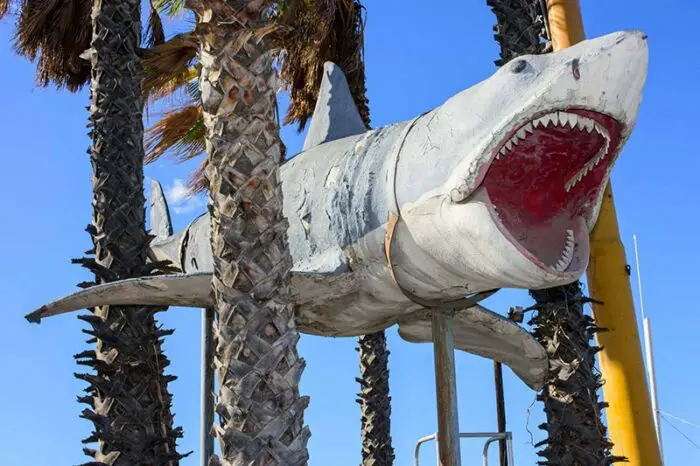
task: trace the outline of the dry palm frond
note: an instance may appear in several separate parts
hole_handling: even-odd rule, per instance
[[[92,34],[91,14],[92,2],[81,0],[27,0],[22,3],[16,33],[16,47],[19,53],[33,60],[38,58],[37,69],[37,79],[41,87],[53,82],[59,87],[65,87],[75,92],[90,80],[90,63],[79,56],[89,48]]]
[[[208,164],[207,158],[205,157],[197,168],[191,173],[187,186],[190,192],[197,194],[207,192],[209,188],[208,181],[206,177],[206,171]]]
[[[175,36],[163,44],[150,49],[146,54],[144,61],[145,78],[143,84],[144,95],[157,99],[169,95],[193,78],[193,72],[191,65],[196,56],[198,44],[196,36],[192,33],[186,33]]]
[[[9,11],[10,4],[10,0],[0,0],[0,19],[2,19]]]
[[[279,46],[284,52],[282,64],[281,77],[290,89],[290,107],[284,122],[286,124],[297,122],[301,132],[313,113],[323,74],[323,66],[326,61],[333,61],[343,70],[347,77],[350,89],[363,121],[368,128],[370,123],[368,102],[365,84],[363,35],[364,31],[363,7],[358,0],[289,0],[284,6],[279,19],[280,23],[285,26],[278,35]]]
[[[191,160],[203,154],[205,150],[205,131],[201,106],[197,104],[183,107],[165,113],[159,121],[147,129],[145,139],[145,163],[150,163],[163,157],[166,153],[180,162]],[[205,163],[205,162],[191,175],[189,183],[191,188],[194,192],[201,192],[206,190],[206,183],[203,176]]]
[[[145,36],[145,43],[148,48],[152,48],[161,45],[165,43],[165,34],[163,25],[157,9],[152,0],[150,3],[150,11],[148,24]]]
[[[156,88],[144,89],[144,92],[150,100],[157,100],[176,96],[181,89],[194,101],[198,100],[198,93],[195,97],[192,87],[196,87],[198,90],[199,67],[193,66],[184,72],[180,72],[171,76],[167,82],[164,78]]]
[[[172,151],[171,155],[179,161],[183,162],[194,158],[203,153],[204,149],[204,134],[203,113],[200,105],[189,105],[165,113],[159,121],[147,130],[145,145],[146,151],[145,163],[150,163],[160,158],[168,151]]]

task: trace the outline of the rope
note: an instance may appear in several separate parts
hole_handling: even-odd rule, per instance
[[[401,150],[408,135],[418,120],[430,112],[425,112],[412,120],[406,125],[392,149],[391,158],[391,164],[388,174],[387,182],[390,193],[389,202],[387,228],[384,244],[385,253],[389,272],[392,279],[399,289],[410,301],[427,309],[443,309],[458,310],[470,308],[482,300],[494,294],[497,290],[491,290],[474,293],[466,297],[447,302],[425,299],[416,295],[401,284],[395,273],[395,265],[392,259],[392,248],[395,230],[397,225],[401,220],[401,215],[396,190],[396,178]]]

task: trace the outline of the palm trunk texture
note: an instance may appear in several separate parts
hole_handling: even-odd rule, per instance
[[[92,237],[95,257],[75,260],[95,273],[97,283],[147,275],[153,270],[146,262],[146,252],[150,239],[145,230],[145,201],[143,191],[143,135],[141,82],[143,71],[138,52],[140,37],[140,3],[136,0],[96,0],[92,12],[93,33],[89,57],[92,66],[91,79],[90,133],[92,144],[89,152],[93,171],[93,218],[88,230]],[[75,374],[78,378],[88,382],[87,396],[78,397],[79,401],[91,406],[80,415],[94,423],[94,432],[83,443],[98,442],[98,450],[84,449],[93,459],[88,465],[132,466],[137,465],[177,465],[180,457],[176,451],[176,439],[182,436],[181,429],[172,428],[171,398],[166,385],[176,377],[163,375],[169,362],[162,352],[162,338],[173,332],[157,327],[154,315],[163,308],[136,306],[103,306],[80,318],[92,326],[87,332],[96,344],[96,349],[76,355],[77,363],[94,368],[94,374]]]
[[[295,326],[290,287],[291,258],[286,238],[287,222],[283,215],[279,168],[284,152],[276,116],[277,76],[272,66],[275,55],[264,40],[266,5],[263,1],[215,1],[194,4],[200,38],[201,87],[208,159],[207,176],[209,183],[214,269],[212,288],[216,302],[215,345],[214,362],[220,386],[216,407],[219,423],[213,427],[221,447],[221,456],[212,457],[210,465],[241,466],[306,465],[308,460],[307,444],[311,432],[304,426],[303,415],[310,399],[299,395],[299,382],[305,364],[296,351],[299,335]]]
[[[390,353],[387,348],[385,332],[382,331],[359,337],[357,350],[360,356],[360,377],[356,379],[361,387],[358,402],[361,406],[362,440],[362,466],[392,466],[394,461],[394,452],[390,434],[391,412],[391,399],[389,395],[389,378],[388,361]]]
[[[549,377],[537,400],[543,401],[547,422],[538,427],[547,432],[547,438],[535,446],[544,448],[537,453],[544,459],[539,465],[594,466],[608,465],[623,460],[610,454],[612,445],[607,438],[605,425],[602,421],[602,410],[608,405],[598,400],[598,391],[602,385],[601,377],[595,366],[595,354],[601,349],[590,343],[596,332],[604,330],[595,326],[591,317],[584,314],[584,304],[589,300],[582,295],[580,282],[565,286],[529,292],[537,303],[537,312],[530,322],[534,327],[533,335],[546,348],[549,358]]]
[[[537,464],[551,466],[597,466],[610,464],[623,460],[611,455],[611,447],[602,418],[602,409],[608,405],[598,401],[598,391],[602,384],[600,376],[595,367],[595,355],[600,349],[590,342],[595,333],[602,330],[595,326],[592,318],[584,314],[584,304],[589,300],[581,293],[581,285],[578,281],[569,285],[543,290],[531,290],[530,294],[536,301],[537,313],[528,324],[533,325],[533,335],[546,349],[549,359],[549,377],[537,400],[543,401],[547,422],[538,427],[548,433],[547,438],[535,446],[544,448],[537,453],[544,459]],[[538,0],[487,0],[497,19],[494,36],[500,46],[500,59],[495,62],[499,67],[520,55],[545,53],[551,50],[551,45],[547,39],[545,2]]]

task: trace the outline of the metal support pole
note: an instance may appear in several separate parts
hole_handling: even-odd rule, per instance
[[[439,456],[439,466],[461,466],[456,381],[456,376],[454,354],[453,329],[453,313],[439,310],[433,310],[432,319],[432,332],[434,347],[435,373],[436,385],[438,427],[437,440]]]
[[[214,437],[210,434],[214,423],[214,387],[213,344],[213,332],[214,310],[209,308],[202,309],[201,330],[201,368],[200,391],[200,413],[201,417],[200,426],[200,466],[207,466],[214,451]]]
[[[505,406],[503,380],[502,364],[498,362],[494,361],[494,377],[495,381],[496,403],[498,433],[506,433],[506,421]],[[499,442],[499,462],[500,466],[508,466],[508,461],[506,440],[502,438]]]
[[[637,238],[636,233],[633,237],[637,277],[639,298],[639,305],[643,322],[644,344],[648,382],[650,386],[650,392],[655,428],[659,445],[659,449],[662,463],[663,463],[663,444],[661,434],[660,412],[658,406],[658,400],[656,388],[656,381],[654,365],[652,340],[650,320],[645,313],[641,271]]]
[[[647,316],[643,321],[643,326],[645,342],[646,361],[653,414],[659,448],[663,463],[663,446],[661,434],[660,411],[659,413],[658,402],[653,354],[653,347],[650,320]]]
[[[606,412],[610,438],[614,446],[612,450],[614,455],[627,457],[633,466],[661,466],[661,460],[653,423],[653,418],[645,374],[639,335],[624,251],[620,237],[612,192],[610,182],[605,190],[598,220],[591,234],[590,261],[587,275],[590,294],[605,305],[592,305],[596,324],[611,331],[596,334],[597,344],[603,348],[598,355],[602,376],[605,381],[603,389],[605,401],[610,405]],[[578,0],[547,0],[549,27],[554,50],[560,50],[584,40],[583,24]]]
[[[662,462],[653,419],[653,411],[646,377],[637,320],[632,300],[632,292],[626,269],[625,253],[620,240],[611,189],[609,185],[604,194],[607,200],[602,206],[600,215],[591,237],[591,260],[588,271],[589,288],[593,297],[603,302],[602,306],[594,303],[593,309],[596,325],[610,331],[597,333],[596,338],[598,345],[603,348],[598,354],[602,377],[605,382],[603,389],[604,400],[610,405],[606,412],[610,438],[613,444],[612,454],[627,457],[633,466],[660,466]]]

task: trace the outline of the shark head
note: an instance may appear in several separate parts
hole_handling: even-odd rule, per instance
[[[613,33],[552,54],[521,57],[510,62],[485,81],[453,97],[436,110],[424,116],[413,137],[427,141],[413,141],[412,146],[421,148],[401,155],[406,164],[431,164],[420,176],[397,181],[397,195],[413,239],[446,270],[481,289],[496,284],[502,287],[542,288],[574,281],[586,270],[589,253],[589,234],[596,222],[606,185],[615,160],[634,127],[646,76],[648,55],[645,34],[635,31]]]

